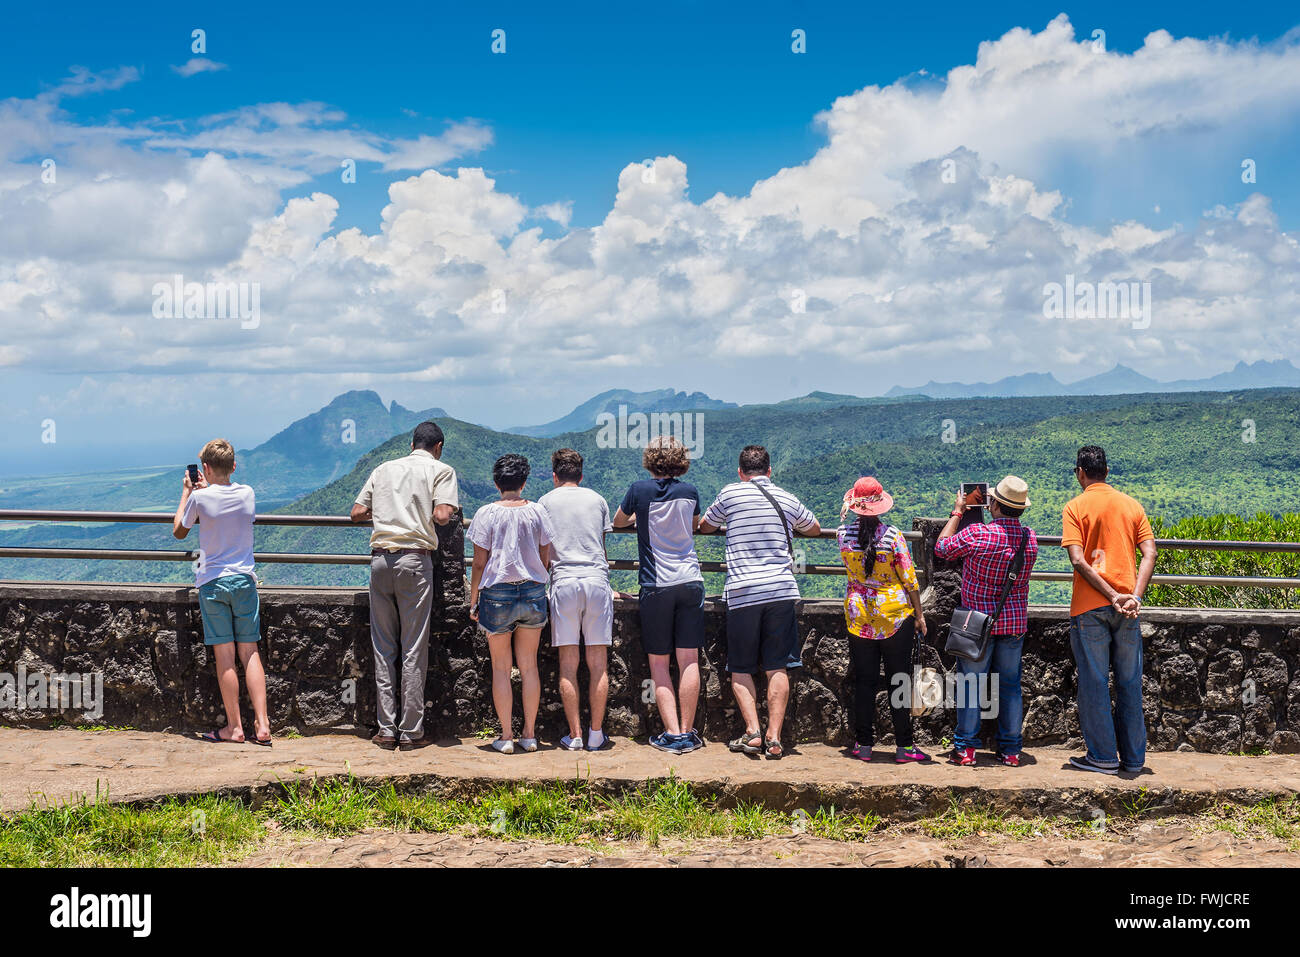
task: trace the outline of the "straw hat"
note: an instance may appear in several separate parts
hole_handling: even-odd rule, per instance
[[[885,492],[877,479],[869,475],[858,479],[850,490],[845,493],[841,516],[846,511],[851,511],[859,515],[868,516],[880,515],[890,510],[893,504],[892,496]]]
[[[1031,504],[1027,494],[1027,484],[1019,477],[1012,475],[1007,475],[990,492],[991,497],[1005,506],[1016,509],[1025,509]]]

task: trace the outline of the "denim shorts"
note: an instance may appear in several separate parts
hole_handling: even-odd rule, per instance
[[[259,599],[256,580],[248,574],[234,574],[219,577],[198,587],[199,606],[203,627],[205,644],[209,646],[223,644],[233,641],[244,643],[257,642],[260,637]]]
[[[545,582],[524,581],[515,583],[504,582],[495,584],[479,592],[478,613],[478,626],[488,634],[499,634],[511,632],[516,627],[540,628],[548,622],[548,602]]]

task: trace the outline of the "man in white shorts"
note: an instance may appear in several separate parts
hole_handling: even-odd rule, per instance
[[[560,692],[570,732],[560,739],[562,747],[575,751],[584,748],[577,681],[580,639],[585,638],[591,718],[586,743],[587,750],[601,750],[612,743],[602,730],[608,694],[607,652],[612,640],[613,600],[604,537],[612,528],[608,503],[592,489],[580,486],[583,472],[583,458],[577,451],[565,448],[552,455],[554,489],[538,500],[553,524],[550,601],[552,644],[559,652]]]

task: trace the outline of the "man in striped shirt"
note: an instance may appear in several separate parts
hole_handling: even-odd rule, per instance
[[[725,526],[727,574],[724,595],[727,606],[727,665],[737,703],[746,724],[743,736],[729,743],[732,750],[778,758],[783,755],[780,737],[789,695],[788,668],[802,666],[794,606],[800,596],[794,573],[792,533],[816,538],[822,529],[814,515],[792,494],[772,484],[769,452],[763,446],[749,445],[739,455],[738,481],[723,488],[700,522],[699,532],[709,533]],[[754,675],[761,670],[767,674],[768,731],[760,735]]]

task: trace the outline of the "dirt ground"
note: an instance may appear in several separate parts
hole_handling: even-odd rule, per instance
[[[1049,836],[1016,841],[1002,836],[964,838],[956,842],[893,829],[871,835],[863,842],[849,843],[803,835],[746,840],[664,840],[658,847],[639,842],[622,842],[592,847],[445,834],[416,834],[375,831],[352,836],[269,848],[239,863],[248,867],[305,866],[347,867],[775,867],[984,867],[1300,867],[1300,855],[1279,841],[1243,839],[1225,832],[1199,833],[1188,821],[1174,820],[1134,826],[1127,833],[1080,839]]]
[[[472,791],[502,784],[583,780],[604,787],[629,787],[671,774],[727,801],[752,801],[779,810],[830,804],[848,810],[869,809],[895,821],[943,812],[955,798],[1023,816],[1059,815],[1087,819],[1099,808],[1115,816],[1134,800],[1158,807],[1165,814],[1190,814],[1222,800],[1245,803],[1300,793],[1300,755],[1239,756],[1176,752],[1150,753],[1145,773],[1106,776],[1070,769],[1069,750],[1042,747],[1026,753],[1020,769],[1001,768],[984,752],[977,768],[958,768],[943,761],[899,766],[885,756],[870,764],[847,759],[842,749],[806,743],[779,762],[732,754],[719,742],[685,756],[670,756],[639,742],[618,739],[612,751],[572,754],[547,743],[535,754],[497,755],[482,739],[449,739],[412,752],[383,751],[360,737],[339,734],[277,740],[273,748],[200,742],[188,734],[131,731],[23,730],[0,727],[0,809],[8,811],[100,794],[116,801],[146,800],[166,795],[244,793],[285,781],[353,774],[370,781],[390,780],[404,787]]]

